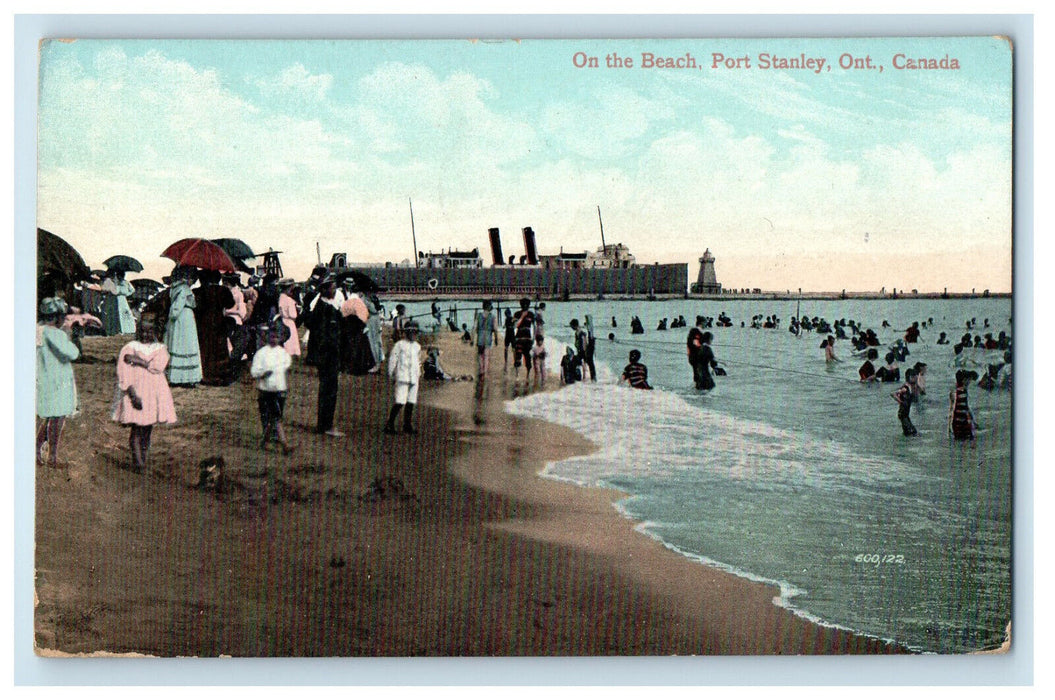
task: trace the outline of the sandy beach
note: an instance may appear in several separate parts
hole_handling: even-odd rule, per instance
[[[106,653],[169,656],[371,656],[807,654],[898,653],[891,645],[807,622],[772,603],[777,590],[693,562],[640,533],[611,506],[621,494],[546,480],[537,475],[546,462],[589,451],[593,446],[568,429],[503,413],[503,402],[526,390],[503,372],[500,348],[484,381],[425,382],[416,416],[419,434],[388,436],[381,431],[392,396],[384,375],[342,376],[336,424],[348,437],[335,438],[313,434],[317,387],[314,369],[295,362],[284,419],[295,453],[261,452],[255,388],[248,377],[229,387],[174,389],[179,424],[155,429],[148,471],[140,475],[129,470],[128,430],[109,420],[116,354],[126,338],[84,338],[86,361],[75,365],[81,412],[66,423],[57,470],[37,465],[35,649],[41,655]],[[443,365],[453,375],[475,375],[475,352],[451,332],[422,340],[441,347]],[[199,488],[199,461],[221,455],[227,465],[221,487]]]

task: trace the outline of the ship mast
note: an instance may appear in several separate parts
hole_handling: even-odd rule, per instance
[[[601,211],[599,205],[597,207],[600,230],[602,242],[602,255],[606,254],[606,248],[603,229],[603,221],[601,217]]]
[[[414,223],[412,204],[412,200],[408,196],[408,200],[410,208],[410,215],[412,227],[412,237],[414,248],[414,253],[413,258],[415,267],[419,267],[419,260],[418,251],[416,243],[416,233]]]

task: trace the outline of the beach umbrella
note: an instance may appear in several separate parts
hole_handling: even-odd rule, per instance
[[[234,238],[219,238],[210,240],[225,250],[231,258],[238,260],[243,260],[258,257],[245,242],[240,239]]]
[[[252,275],[256,271],[246,264],[245,260],[258,257],[244,241],[234,238],[218,238],[210,240],[225,250],[232,259],[240,272],[244,272]]]
[[[335,279],[340,285],[349,280],[353,282],[355,290],[361,292],[369,294],[384,291],[372,278],[365,274],[356,270],[344,270],[336,275]]]
[[[234,262],[224,249],[211,241],[201,238],[186,238],[173,243],[164,250],[161,255],[168,258],[181,265],[222,272],[233,272],[237,269]]]
[[[135,291],[132,298],[136,303],[148,301],[166,286],[155,280],[147,278],[139,278],[141,279],[132,280],[131,283]]]
[[[71,282],[89,278],[90,270],[83,258],[73,247],[60,237],[48,231],[38,228],[37,267],[39,277],[50,275]]]
[[[126,255],[115,255],[102,262],[108,271],[141,272],[143,268],[142,264],[134,258]]]

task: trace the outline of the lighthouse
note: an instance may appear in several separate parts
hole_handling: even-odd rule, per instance
[[[699,258],[700,266],[699,272],[697,280],[692,289],[693,293],[710,294],[720,294],[722,290],[721,285],[717,282],[714,264],[715,258],[707,248],[702,257]]]

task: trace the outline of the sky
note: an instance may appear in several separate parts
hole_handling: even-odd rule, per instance
[[[490,265],[487,229],[500,227],[506,256],[523,254],[521,227],[532,226],[542,254],[593,249],[600,245],[599,206],[607,243],[623,242],[642,263],[688,262],[692,281],[705,247],[715,256],[718,280],[727,288],[836,290],[1010,291],[1012,252],[1012,47],[999,37],[927,39],[729,39],[454,41],[48,41],[40,49],[37,225],[68,239],[96,269],[110,254],[133,254],[156,280],[173,267],[159,254],[169,243],[188,236],[242,238],[256,251],[280,249],[286,274],[303,280],[317,258],[344,251],[353,262],[398,262],[412,257],[411,199],[418,250],[477,249]],[[696,68],[641,68],[644,54],[694,58]],[[897,70],[909,58],[957,59],[956,70]],[[763,57],[826,59],[822,69],[765,67]],[[847,56],[873,68],[843,69]],[[635,64],[608,67],[613,53]]]

